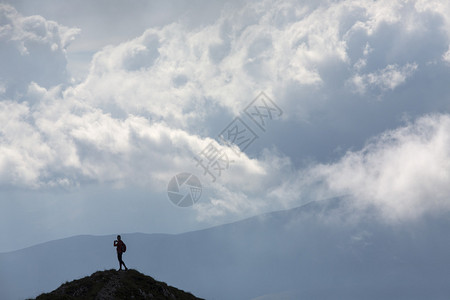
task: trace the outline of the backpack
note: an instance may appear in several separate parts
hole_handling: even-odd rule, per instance
[[[126,252],[126,247],[125,243],[122,242],[122,251],[123,253]]]

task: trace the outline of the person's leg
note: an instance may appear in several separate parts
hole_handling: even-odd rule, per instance
[[[122,259],[122,254],[124,253],[118,253],[119,267],[120,265],[119,270],[122,270],[122,265],[124,266],[125,270],[129,270],[128,269]]]
[[[117,252],[119,264],[119,270],[122,270],[122,262],[123,264],[122,257],[122,253],[118,252]]]

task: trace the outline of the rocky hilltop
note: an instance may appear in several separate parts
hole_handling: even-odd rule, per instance
[[[135,270],[131,270],[124,271],[109,270],[96,272],[89,276],[63,284],[58,288],[52,292],[43,294],[37,297],[36,300],[65,299],[152,299],[191,300],[202,299],[196,297],[192,294],[167,285],[166,283],[158,281]]]

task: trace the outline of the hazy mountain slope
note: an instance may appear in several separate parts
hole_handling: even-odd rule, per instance
[[[127,265],[149,274],[157,279],[206,299],[275,299],[280,295],[294,299],[300,297],[330,299],[447,299],[450,294],[450,238],[447,233],[450,229],[450,223],[447,216],[425,218],[416,222],[387,225],[377,219],[374,212],[361,213],[355,210],[344,201],[336,200],[317,202],[298,208],[274,213],[204,230],[177,235],[128,234],[122,236],[129,248],[123,258]],[[116,267],[117,263],[112,243],[115,236],[78,236],[43,244],[22,250],[0,255],[0,299],[12,299],[35,296],[41,292],[53,290],[63,282],[84,276],[97,270]]]

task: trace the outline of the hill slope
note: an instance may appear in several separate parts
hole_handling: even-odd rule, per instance
[[[106,271],[98,271],[91,275],[62,285],[57,289],[52,292],[43,294],[37,297],[36,300],[77,299],[148,299],[163,300],[167,299],[174,300],[200,300],[202,299],[158,281],[135,270],[122,271],[110,270]]]

